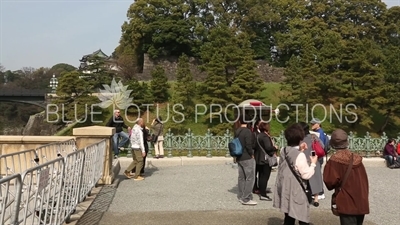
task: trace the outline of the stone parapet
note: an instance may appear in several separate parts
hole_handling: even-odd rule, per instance
[[[71,136],[12,136],[2,135],[0,139],[0,154],[3,155],[21,151],[30,149],[34,149],[40,146],[54,142],[67,141],[65,140],[75,139],[75,137]]]

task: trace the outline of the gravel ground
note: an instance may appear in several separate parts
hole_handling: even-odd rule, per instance
[[[213,165],[179,166],[146,169],[146,179],[142,181],[135,181],[131,179],[123,179],[122,170],[120,176],[122,180],[117,190],[114,198],[108,210],[104,215],[100,224],[131,224],[131,221],[142,220],[136,224],[249,224],[282,224],[283,215],[277,210],[272,207],[272,202],[259,201],[258,196],[254,195],[254,199],[259,203],[255,206],[243,206],[236,199],[237,185],[237,166],[230,163],[225,165]],[[400,169],[392,170],[385,168],[367,168],[370,186],[370,214],[366,216],[365,224],[392,225],[398,224],[398,217],[400,198],[395,190],[400,183]],[[338,218],[331,214],[329,202],[332,193],[325,190],[326,199],[320,201],[320,207],[311,207],[311,223],[316,224],[339,224]],[[268,187],[274,187],[276,172],[272,172]],[[123,169],[128,165],[121,165]]]

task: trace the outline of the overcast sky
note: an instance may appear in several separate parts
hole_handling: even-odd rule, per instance
[[[6,69],[17,70],[23,67],[50,67],[58,63],[67,63],[77,67],[79,66],[79,60],[83,55],[91,53],[101,48],[107,55],[111,54],[117,46],[121,35],[121,26],[126,19],[126,13],[133,0],[0,0],[0,62]],[[383,0],[389,6],[400,5],[400,0]]]

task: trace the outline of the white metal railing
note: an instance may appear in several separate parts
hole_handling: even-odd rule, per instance
[[[0,166],[3,176],[0,180],[0,224],[5,225],[25,225],[29,224],[36,225],[60,225],[66,222],[70,222],[70,217],[75,211],[78,204],[85,200],[86,196],[90,194],[92,188],[96,186],[103,173],[106,143],[105,139],[99,142],[78,150],[75,141],[72,139],[67,141],[51,143],[38,148],[0,156]]]

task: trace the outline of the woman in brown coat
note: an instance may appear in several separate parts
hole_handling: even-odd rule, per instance
[[[337,152],[330,158],[324,168],[323,177],[324,182],[328,190],[332,190],[335,189],[336,195],[336,204],[337,210],[340,215],[340,225],[362,225],[366,214],[369,214],[369,187],[367,174],[360,155],[351,152],[348,148],[349,145],[347,140],[348,136],[346,132],[340,129],[336,129],[331,135],[330,144]],[[351,169],[348,177],[339,190],[339,186],[344,179],[344,177],[348,168],[352,168]],[[351,167],[349,167],[351,162],[351,158],[353,158],[353,162]]]

